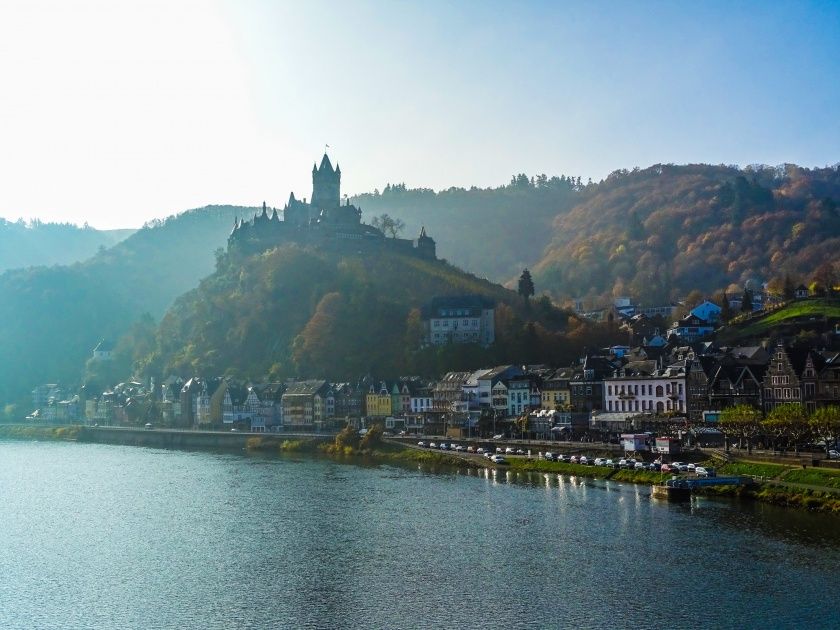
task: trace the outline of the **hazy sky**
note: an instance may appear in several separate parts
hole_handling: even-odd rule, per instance
[[[300,197],[311,195],[310,168],[329,143],[331,157],[342,165],[344,193],[365,192],[392,182],[435,188],[505,184],[515,172],[579,175],[597,180],[616,169],[663,162],[836,164],[840,158],[840,2],[433,2],[377,2],[117,1],[0,2],[0,217],[88,223],[97,227],[135,227],[147,220],[211,203],[283,205],[292,189]]]

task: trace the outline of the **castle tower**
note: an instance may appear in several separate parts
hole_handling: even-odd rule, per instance
[[[312,177],[313,181],[313,190],[311,204],[315,209],[330,209],[340,206],[340,181],[341,173],[339,167],[333,168],[326,153],[325,152],[319,168],[313,165]]]

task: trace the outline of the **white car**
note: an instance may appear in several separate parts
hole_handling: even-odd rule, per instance
[[[504,438],[504,435],[502,434],[496,434],[498,435],[494,435],[493,438],[495,440],[499,440]]]
[[[424,447],[426,446],[425,442],[421,441],[420,441],[416,444],[420,447]]]
[[[594,460],[594,465],[597,466],[603,466],[605,465],[607,460],[604,458],[599,457]]]
[[[578,464],[579,463],[583,465],[588,465],[589,461],[587,457],[588,456],[583,455],[585,456],[580,456]]]
[[[454,450],[458,452],[462,452],[465,450],[463,446],[461,445],[455,445]]]
[[[840,459],[840,451],[833,449],[828,451],[828,455],[830,459]]]
[[[434,442],[430,442],[428,447],[434,449],[437,448],[437,444]]]
[[[504,451],[505,454],[514,454],[514,449],[510,447],[506,447]]]
[[[486,452],[484,448],[482,447],[478,447],[476,451],[479,454],[483,454]]]
[[[475,451],[474,447],[473,446],[469,446],[466,448],[466,452],[470,453],[474,453]]]
[[[507,463],[506,459],[503,456],[499,455],[492,455],[490,459],[496,464],[503,464]]]

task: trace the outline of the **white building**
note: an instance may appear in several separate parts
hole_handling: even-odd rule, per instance
[[[634,375],[607,377],[604,382],[605,409],[606,413],[623,412],[630,414],[643,413],[666,413],[671,412],[686,413],[686,376],[683,368],[669,368],[650,375]]]
[[[476,343],[486,347],[492,344],[495,339],[494,316],[494,303],[488,299],[474,294],[466,296],[451,296],[435,298],[421,310],[424,328],[424,345],[444,345],[450,343]]]

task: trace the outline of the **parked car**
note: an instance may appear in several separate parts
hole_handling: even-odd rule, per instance
[[[508,462],[507,461],[503,456],[499,455],[493,455],[490,459],[496,464],[505,464]]]
[[[587,465],[589,462],[588,458],[584,455],[583,455],[579,457],[578,463],[583,465]]]
[[[445,443],[441,443],[439,447],[440,450],[448,450],[448,445]]]
[[[575,464],[579,463],[579,457],[576,455],[572,455],[569,459],[569,463]]]
[[[840,451],[833,449],[828,451],[828,455],[830,459],[840,459]]]
[[[594,465],[599,466],[603,466],[605,465],[607,460],[604,458],[599,457],[594,460]]]
[[[454,450],[458,452],[462,452],[466,449],[461,445],[455,445]]]
[[[484,448],[482,447],[478,447],[476,451],[479,454],[483,454],[486,452]]]
[[[688,463],[686,465],[688,472],[695,472],[696,468],[696,465],[693,463]]]
[[[646,469],[646,464],[643,462],[636,462],[634,468],[637,470],[642,470]]]
[[[678,469],[674,469],[673,470],[672,465],[666,463],[662,464],[661,463],[660,472],[665,473],[673,473],[678,472]]]
[[[549,461],[555,461],[555,455],[551,452],[547,452],[543,454],[544,459],[548,460]]]
[[[516,454],[521,455],[522,455],[526,454],[524,450],[520,448],[516,450]]]
[[[695,472],[698,477],[715,477],[716,474],[713,468],[707,468],[702,466],[698,466],[695,468]]]
[[[510,447],[506,447],[504,451],[505,454],[514,454],[514,449]]]
[[[466,448],[466,452],[470,453],[474,453],[475,451],[474,447],[473,446],[469,446]]]
[[[425,447],[426,445],[426,443],[424,441],[420,441],[416,444],[420,447]]]
[[[604,465],[604,466],[609,467],[611,468],[615,466],[615,464],[613,460],[611,459],[606,459]]]
[[[430,442],[428,446],[432,449],[436,449],[437,448],[437,444],[434,442]]]
[[[502,434],[496,434],[498,435],[494,435],[493,438],[495,440],[500,440],[504,438],[504,435]]]

